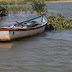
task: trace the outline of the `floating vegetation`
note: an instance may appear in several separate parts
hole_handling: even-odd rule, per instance
[[[72,29],[72,20],[68,19],[69,20],[65,20],[65,17],[60,14],[55,15],[57,16],[50,16],[46,18],[48,18],[48,22],[47,25],[46,30],[54,30],[52,29],[58,30],[71,29]]]
[[[1,7],[0,5],[0,17],[8,15],[8,13],[14,13],[14,14],[20,11],[27,11],[28,8],[26,7],[21,6],[13,7],[6,7],[8,6]]]
[[[10,5],[21,4],[26,4],[28,2],[24,1],[0,1],[0,5]]]
[[[15,7],[10,7],[8,8],[9,12],[15,12],[22,11],[26,11],[27,9],[27,7],[19,6]]]

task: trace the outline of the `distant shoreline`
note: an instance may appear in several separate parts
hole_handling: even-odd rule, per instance
[[[72,2],[72,1],[45,1],[45,3],[61,3]]]

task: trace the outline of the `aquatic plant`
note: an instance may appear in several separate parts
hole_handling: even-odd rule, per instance
[[[5,7],[1,7],[0,5],[0,17],[8,15],[8,9]]]
[[[44,0],[33,0],[32,7],[33,10],[40,14],[45,11],[45,8],[43,8],[47,5],[44,3]]]
[[[21,4],[26,4],[28,2],[24,1],[0,1],[0,5],[10,5]]]
[[[8,6],[1,7],[0,5],[0,16],[5,16],[9,14],[7,13],[14,13],[14,14],[20,11],[25,11],[29,8],[23,6],[19,6],[15,7],[11,6],[13,7],[6,7]]]
[[[25,11],[27,7],[19,6],[15,7],[10,7],[8,8],[10,12],[11,11]]]
[[[71,29],[72,27],[72,20],[68,19],[69,20],[65,20],[65,17],[60,14],[55,15],[57,16],[50,16],[46,18],[48,18],[48,22],[47,25],[46,30],[54,30],[52,29],[58,30]]]
[[[8,5],[10,3],[7,1],[0,1],[0,5]]]

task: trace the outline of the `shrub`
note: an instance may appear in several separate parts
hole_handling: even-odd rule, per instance
[[[3,17],[1,16],[6,16],[8,13],[8,11],[6,7],[1,7],[0,5],[0,16]]]
[[[43,8],[47,5],[44,3],[44,0],[33,0],[32,7],[32,9],[38,13],[40,13],[45,11],[45,8]]]
[[[46,30],[52,30],[55,29],[55,30],[64,30],[64,29],[71,29],[72,28],[72,20],[69,19],[68,20],[66,20],[64,18],[66,18],[60,14],[57,14],[56,16],[50,16],[48,17],[48,23],[47,23],[47,27]],[[52,27],[50,28],[50,27]],[[53,28],[51,29],[51,28]]]

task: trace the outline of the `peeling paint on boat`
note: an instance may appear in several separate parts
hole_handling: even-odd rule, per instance
[[[0,31],[0,41],[6,41],[10,40],[9,30],[5,31]]]

